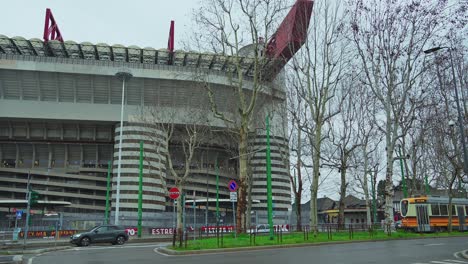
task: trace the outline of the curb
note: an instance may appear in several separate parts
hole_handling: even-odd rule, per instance
[[[16,250],[18,251],[9,250],[4,253],[7,253],[8,255],[27,254],[39,254],[47,252],[54,251],[62,250],[72,248],[72,246],[58,246],[56,247],[50,248],[46,248],[30,250]]]
[[[293,248],[308,247],[330,245],[352,244],[355,243],[378,242],[387,241],[410,240],[415,240],[444,238],[461,237],[467,237],[465,236],[449,236],[445,237],[421,237],[403,238],[381,239],[350,241],[323,242],[313,243],[288,244],[282,245],[255,246],[237,247],[231,248],[209,249],[193,250],[179,251],[170,249],[166,247],[160,247],[156,250],[164,254],[172,256],[197,255],[202,254],[209,254],[225,252],[234,252],[249,251],[264,250],[286,248]],[[464,258],[468,259],[468,250],[464,250],[462,254]]]
[[[53,241],[47,242],[46,241],[42,242],[31,243],[26,245],[26,249],[29,247],[39,248],[43,247],[44,248],[48,248],[69,246],[70,242],[67,240],[56,241],[58,242]],[[131,239],[126,242],[126,243],[131,244],[146,243],[157,242],[169,242],[173,240],[170,238],[142,238],[140,239],[136,238],[135,239]],[[7,251],[15,249],[18,249],[15,251],[23,251],[23,244],[15,243],[13,244],[8,244],[0,245],[0,251],[4,250]]]

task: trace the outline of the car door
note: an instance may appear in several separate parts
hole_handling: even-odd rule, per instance
[[[109,234],[109,228],[106,226],[102,226],[92,231],[94,232],[93,237],[93,241],[96,242],[105,242]]]

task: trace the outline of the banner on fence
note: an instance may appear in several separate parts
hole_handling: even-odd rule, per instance
[[[29,231],[28,233],[28,237],[31,238],[55,238],[56,234],[56,231],[54,230],[52,231]],[[59,233],[58,233],[60,237],[67,236],[71,236],[77,233],[77,230],[59,230]],[[20,232],[19,237],[22,238],[24,237],[24,232]]]
[[[139,228],[133,227],[127,227],[125,230],[129,236],[133,236],[137,235],[138,229]]]
[[[219,232],[228,233],[233,232],[234,228],[234,226],[218,226]],[[216,233],[217,227],[215,226],[203,226],[202,228],[202,232],[209,233]]]
[[[151,235],[173,235],[175,230],[172,228],[151,228]]]

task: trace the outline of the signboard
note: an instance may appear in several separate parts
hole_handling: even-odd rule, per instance
[[[237,202],[237,193],[235,192],[230,192],[230,201],[233,202]]]
[[[174,200],[178,198],[180,196],[180,192],[178,188],[174,187],[172,187],[169,191],[169,197]]]
[[[16,219],[20,220],[22,218],[23,212],[24,211],[18,210],[20,211],[16,211]]]
[[[231,192],[236,192],[239,186],[238,185],[236,182],[237,181],[232,180],[230,182],[229,180],[228,187]]]

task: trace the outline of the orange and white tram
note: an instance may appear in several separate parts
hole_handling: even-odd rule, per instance
[[[449,201],[449,197],[423,196],[417,197],[402,199],[400,203],[401,207],[402,221],[402,228],[409,229],[419,232],[426,232],[447,230],[448,226],[449,214],[448,207]],[[452,228],[455,230],[468,230],[467,222],[468,206],[468,199],[462,198],[452,198]]]

